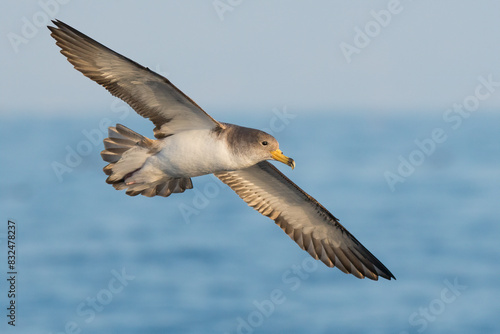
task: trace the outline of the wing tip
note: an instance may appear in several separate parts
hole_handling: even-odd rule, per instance
[[[371,270],[369,270],[370,274],[374,276],[372,278],[368,275],[365,276],[368,278],[377,281],[379,277],[383,278],[389,281],[393,279],[396,280],[396,277],[379,261],[379,262],[379,264],[375,264],[374,264],[376,273]],[[381,269],[379,265],[380,264],[382,267]]]
[[[384,273],[388,276],[381,276],[384,278],[390,281],[392,279],[397,280],[395,276],[388,270],[387,269],[387,273]]]

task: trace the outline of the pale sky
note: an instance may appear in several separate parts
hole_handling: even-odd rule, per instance
[[[403,113],[414,111],[442,113],[454,103],[460,103],[475,92],[480,76],[500,82],[500,1],[346,1],[250,1],[246,0],[188,1],[99,1],[41,0],[37,1],[2,1],[0,5],[0,113],[22,116],[27,113],[77,115],[108,109],[112,99],[106,91],[76,71],[59,52],[46,27],[48,18],[59,19],[127,57],[163,74],[207,111],[215,116],[234,111],[268,112],[273,108],[285,106],[289,109],[320,112],[343,112],[353,110],[383,111]],[[480,109],[493,110],[500,108],[500,89],[481,102]]]

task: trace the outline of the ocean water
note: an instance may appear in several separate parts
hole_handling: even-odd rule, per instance
[[[490,112],[478,112],[465,119],[443,120],[443,112],[417,112],[397,115],[377,112],[319,113],[288,109],[293,117],[281,118],[275,113],[255,116],[242,112],[220,120],[271,130],[280,142],[282,151],[296,160],[297,168],[293,171],[284,165],[277,166],[339,218],[342,224],[393,272],[397,280],[364,281],[313,261],[270,220],[249,208],[227,187],[210,176],[194,178],[195,189],[166,198],[129,197],[106,184],[100,157],[102,128],[107,121],[122,123],[150,137],[153,126],[134,115],[124,120],[111,115],[61,118],[18,118],[1,116],[0,279],[0,332],[5,333],[434,333],[500,333],[499,310],[500,238],[500,115]],[[8,325],[7,225],[10,218],[16,225],[16,327]]]

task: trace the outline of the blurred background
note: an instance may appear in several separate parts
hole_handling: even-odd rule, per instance
[[[0,4],[0,154],[2,173],[0,177],[0,328],[2,333],[376,333],[499,332],[498,313],[499,238],[500,46],[500,3],[493,1],[471,2],[441,1],[319,1],[315,2],[222,0],[206,1],[99,1],[39,0]],[[119,122],[151,138],[153,125],[73,68],[59,52],[45,25],[56,17],[116,51],[165,76],[218,120],[266,130],[277,137],[284,152],[296,160],[297,169],[277,166],[339,218],[342,224],[395,274],[397,281],[363,281],[314,261],[267,218],[250,209],[232,191],[210,175],[193,179],[195,189],[166,198],[129,197],[106,184],[99,154],[107,127]],[[16,327],[8,325],[7,225],[9,219],[16,223]]]

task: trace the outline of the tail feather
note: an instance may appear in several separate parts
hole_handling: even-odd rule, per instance
[[[110,127],[108,132],[109,137],[104,140],[105,149],[101,153],[103,160],[110,163],[102,169],[108,177],[106,182],[112,184],[115,189],[120,190],[127,189],[126,194],[131,196],[135,196],[140,194],[150,197],[158,195],[166,197],[173,193],[180,193],[192,188],[192,183],[190,178],[171,178],[162,171],[156,168],[150,166],[146,166],[146,160],[157,152],[155,141],[141,135],[122,125],[118,124],[114,127]]]
[[[119,139],[117,140],[122,140],[122,143],[131,147],[143,142],[145,146],[153,146],[154,141],[120,124],[116,124],[117,126],[109,128],[109,136],[114,140]]]
[[[134,196],[141,194],[148,197],[159,196],[167,197],[173,193],[181,193],[188,189],[192,189],[193,187],[192,183],[190,178],[173,178],[171,179],[162,181],[146,187],[140,184],[135,184],[128,186],[127,195]]]
[[[146,152],[153,148],[154,144],[154,141],[137,133],[130,129],[118,123],[115,127],[109,127],[108,132],[109,137],[104,139],[105,150],[101,152],[103,160],[112,164],[116,163],[121,159],[123,154],[133,148],[137,151],[141,150]]]

